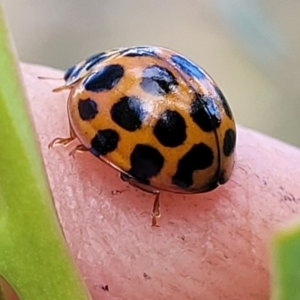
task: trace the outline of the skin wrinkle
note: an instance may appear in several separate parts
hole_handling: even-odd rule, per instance
[[[88,153],[76,154],[74,159],[67,154],[78,142],[68,147],[47,148],[48,142],[57,137],[67,137],[69,132],[66,107],[68,92],[52,93],[52,89],[62,84],[62,82],[48,80],[38,80],[36,76],[62,77],[62,72],[43,67],[28,65],[22,65],[23,76],[28,95],[28,99],[59,217],[72,254],[91,292],[93,299],[199,299],[218,300],[228,299],[265,300],[269,299],[269,263],[268,250],[269,240],[276,229],[286,224],[300,214],[300,182],[299,149],[241,127],[238,128],[237,153],[234,174],[227,184],[210,193],[191,195],[183,195],[161,192],[161,208],[162,216],[159,220],[160,228],[150,228],[150,214],[154,196],[129,186],[120,180],[117,172],[110,167]],[[104,291],[101,287],[107,285],[110,291]],[[150,279],[145,280],[144,272]]]

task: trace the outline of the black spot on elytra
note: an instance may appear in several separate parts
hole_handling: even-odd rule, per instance
[[[148,67],[143,71],[141,85],[142,89],[146,92],[156,96],[168,94],[170,92],[174,91],[175,88],[178,84],[176,79],[172,73],[168,70],[167,69],[157,65],[153,65],[153,66]]]
[[[213,153],[210,147],[203,143],[194,145],[179,161],[176,174],[173,176],[172,181],[173,184],[183,189],[188,188],[193,184],[193,172],[197,170],[203,170],[211,166],[213,162],[214,158]]]
[[[226,171],[225,170],[221,170],[218,177],[218,182],[220,185],[224,184],[227,180],[225,178]]]
[[[134,48],[129,48],[122,51],[121,52],[122,55],[124,56],[131,57],[144,56],[157,57],[157,56],[154,50],[150,47],[132,47]]]
[[[93,66],[102,61],[106,59],[106,57],[107,57],[105,52],[102,52],[91,56],[86,60],[85,64],[85,68],[87,71],[91,69]]]
[[[206,76],[201,70],[201,68],[186,58],[182,56],[178,55],[172,55],[171,58],[172,62],[176,65],[186,74],[191,77],[197,78],[199,80],[204,80]]]
[[[117,64],[111,64],[113,65],[108,65],[106,66],[101,70],[88,76],[84,81],[84,86],[86,90],[94,92],[101,92],[106,90],[110,90],[116,86],[123,76],[124,74],[124,70],[122,66]]]
[[[89,98],[84,100],[79,100],[78,105],[79,114],[82,120],[86,120],[85,121],[93,119],[97,114],[98,113],[97,104],[95,101]]]
[[[141,144],[137,144],[134,149],[130,156],[131,168],[128,172],[135,179],[140,182],[145,184],[149,184],[149,179],[154,176],[158,174],[162,168],[164,164],[164,158],[160,152],[156,149],[150,146]]]
[[[113,121],[123,128],[129,131],[134,131],[140,128],[143,120],[145,116],[140,99],[133,97],[129,97],[125,96],[112,106],[110,113]]]
[[[226,99],[225,98],[221,90],[216,86],[215,87],[216,92],[220,98],[220,100],[225,111],[225,112],[227,115],[231,120],[233,119],[233,115],[231,110]]]
[[[157,122],[154,128],[153,132],[155,136],[159,141],[163,145],[167,147],[176,147],[180,145],[185,141],[186,137],[186,125],[183,117],[176,111],[168,110],[162,113]]]
[[[65,71],[64,76],[64,80],[66,81],[70,78],[76,67],[76,65],[74,65],[70,67]]]
[[[236,141],[236,134],[234,130],[230,129],[228,129],[225,134],[223,142],[223,152],[225,156],[228,156],[232,154],[234,150]]]
[[[92,140],[91,145],[90,152],[96,156],[106,155],[108,153],[114,151],[117,147],[119,140],[119,136],[117,132],[111,129],[107,129],[103,130],[99,130]]]
[[[191,104],[190,113],[191,116],[193,120],[203,131],[207,132],[212,131],[219,127],[221,122],[221,118],[219,109],[215,102],[213,98],[204,95],[196,94],[194,99]]]

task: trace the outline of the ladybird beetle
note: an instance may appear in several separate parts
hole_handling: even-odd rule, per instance
[[[70,138],[55,138],[49,146],[56,144],[67,145],[76,138],[81,142],[71,153],[78,151],[88,151],[119,171],[121,179],[136,187],[156,195],[152,213],[152,225],[156,226],[156,218],[160,216],[159,203],[159,195],[161,190],[179,193],[200,193],[212,190],[229,179],[233,169],[236,134],[235,122],[230,108],[222,92],[206,72],[190,60],[178,53],[166,48],[149,46],[137,46],[139,47],[122,48],[96,54],[66,70],[64,75],[65,85],[54,90],[59,91],[66,89],[70,90],[68,101],[68,114],[70,126]]]

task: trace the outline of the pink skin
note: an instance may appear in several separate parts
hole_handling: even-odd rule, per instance
[[[85,280],[94,299],[207,299],[211,300],[230,299],[256,300],[269,299],[270,285],[268,243],[275,230],[300,214],[300,150],[250,130],[238,127],[238,134],[236,166],[231,179],[227,184],[210,193],[191,195],[182,195],[163,192],[161,196],[161,209],[162,217],[158,220],[160,227],[150,227],[150,215],[154,196],[136,189],[121,181],[116,171],[88,153],[76,154],[75,158],[69,157],[68,153],[77,142],[66,148],[60,147],[49,150],[47,146],[55,137],[68,137],[68,124],[66,106],[68,92],[52,93],[51,90],[64,82],[47,80],[38,80],[36,76],[62,77],[62,72],[39,66],[23,65],[22,69],[30,106],[35,124],[58,214],[73,256]],[[109,291],[104,290],[107,284]]]

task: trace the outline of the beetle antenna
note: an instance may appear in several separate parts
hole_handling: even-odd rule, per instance
[[[47,77],[43,76],[39,76],[36,78],[43,80],[63,80],[65,79],[61,77],[61,78]]]
[[[59,92],[65,90],[70,89],[70,86],[69,86],[63,85],[65,86],[61,86],[53,89],[52,91],[55,92]]]
[[[64,78],[59,78],[47,77],[43,76],[39,76],[36,78],[43,80],[57,80],[55,81],[59,80],[58,81],[64,80]],[[52,91],[54,92],[58,92],[71,88],[68,86],[64,85],[53,89]]]

